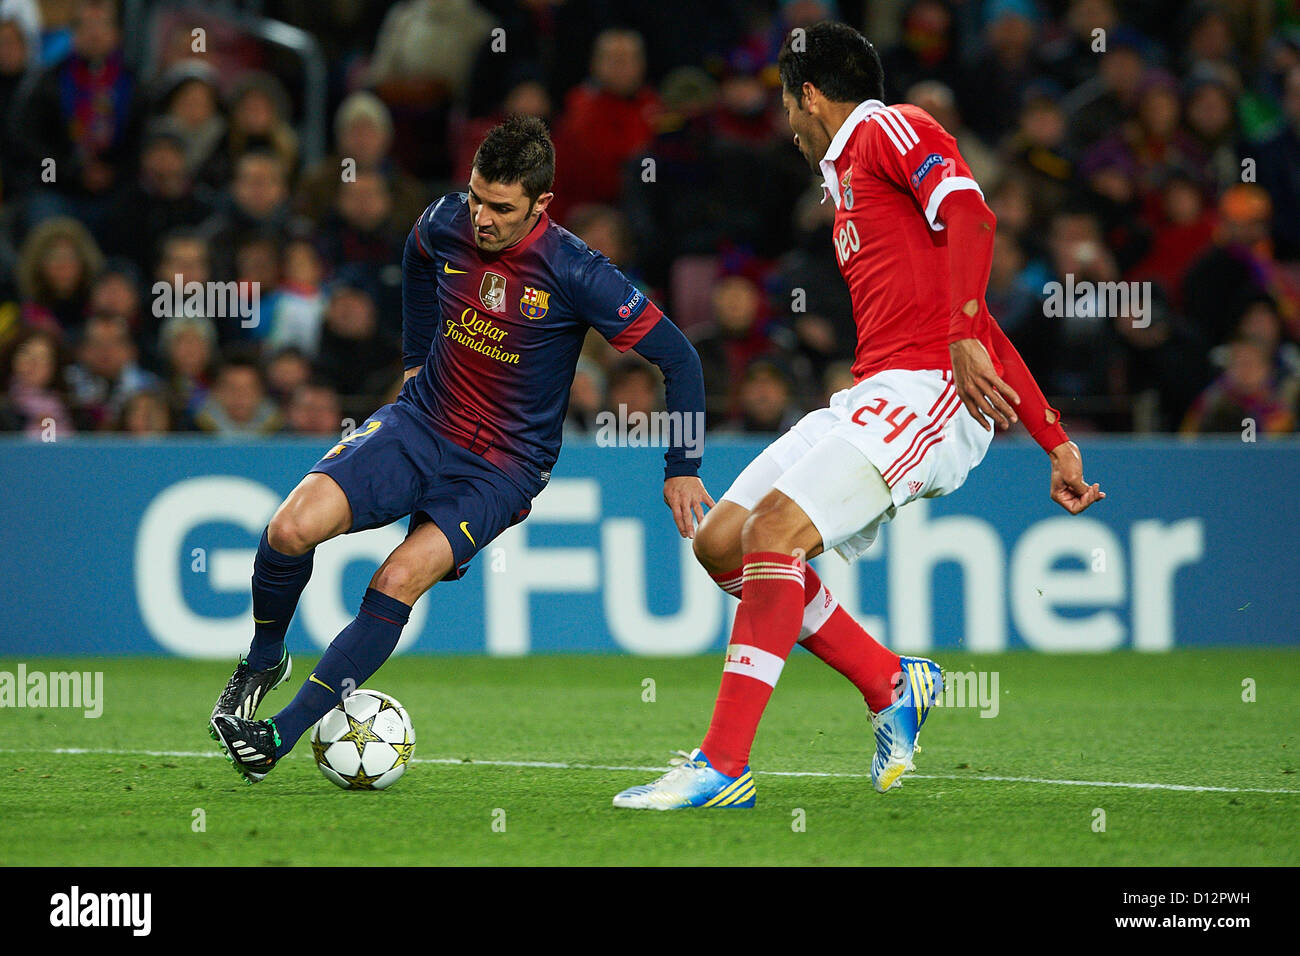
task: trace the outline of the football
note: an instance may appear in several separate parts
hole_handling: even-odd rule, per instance
[[[415,733],[407,712],[394,697],[372,689],[359,689],[348,696],[324,716],[313,728],[311,741],[314,758],[323,775],[337,786],[347,790],[381,790],[393,785],[405,772],[415,746]]]

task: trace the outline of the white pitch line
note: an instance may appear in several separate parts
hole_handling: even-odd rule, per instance
[[[906,775],[905,780],[943,780],[993,782],[1082,787],[1191,792],[1280,794],[1300,795],[1300,789],[1243,788],[1140,782],[1092,781],[1044,778],[983,775],[927,774],[913,774]],[[595,771],[663,773],[669,768],[661,766],[597,765],[565,762],[509,760],[469,760],[458,758],[412,758],[410,762],[437,765],[476,766]],[[51,750],[0,749],[0,753],[10,754],[103,755],[193,758],[211,758],[223,756],[219,751],[172,751],[78,748],[58,748]],[[755,771],[756,776],[862,779],[870,777],[865,773],[802,771]]]

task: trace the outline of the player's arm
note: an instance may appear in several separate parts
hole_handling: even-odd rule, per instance
[[[952,192],[942,199],[938,209],[948,233],[951,284],[948,339],[955,387],[966,409],[984,429],[990,430],[992,421],[1006,431],[1018,418],[1013,406],[1021,404],[1018,390],[1000,376],[978,335],[993,322],[984,302],[993,255],[996,218],[978,192],[966,189]]]
[[[439,312],[437,293],[438,283],[436,265],[420,234],[421,225],[429,214],[425,213],[408,234],[403,254],[402,273],[402,329],[404,381],[415,376],[426,360],[437,328]]]
[[[1006,429],[1020,417],[1032,438],[1047,452],[1051,461],[1050,496],[1075,515],[1105,496],[1097,484],[1089,485],[1084,481],[1080,452],[1061,426],[1059,412],[1050,406],[1024,360],[986,308],[985,296],[992,260],[996,218],[978,193],[962,190],[947,197],[941,206],[949,237],[952,302],[949,329],[949,345],[955,385],[967,409],[987,430],[986,415]],[[978,337],[984,330],[1004,374],[998,376],[992,360]]]
[[[697,475],[702,458],[705,391],[701,365],[695,349],[675,325],[603,255],[589,249],[570,273],[570,292],[577,311],[619,351],[634,350],[660,368],[664,376],[668,411],[681,425],[680,431],[673,429],[665,456],[664,499],[683,538],[693,538],[695,523],[703,520],[704,507],[715,504]]]
[[[660,369],[665,379],[666,404],[672,421],[682,422],[681,429],[670,428],[670,446],[665,454],[664,500],[671,510],[682,537],[693,538],[695,524],[703,521],[705,505],[712,508],[714,503],[698,476],[704,441],[705,393],[700,360],[692,344],[667,317],[661,316],[658,321],[634,346],[634,350]]]

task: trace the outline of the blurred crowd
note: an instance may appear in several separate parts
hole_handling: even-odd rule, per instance
[[[1300,9],[1293,2],[1053,0],[712,1],[610,0],[265,0],[259,14],[299,26],[319,43],[328,72],[325,103],[310,102],[300,62],[266,41],[239,4],[197,6],[104,0],[0,0],[0,429],[42,436],[93,432],[335,435],[394,395],[401,382],[401,252],[408,230],[428,202],[463,185],[480,136],[512,111],[547,118],[558,152],[553,218],[616,261],[693,339],[703,361],[711,431],[772,433],[850,384],[855,324],[830,243],[833,208],[794,147],[781,104],[775,57],[789,29],[833,17],[859,26],[881,51],[888,101],[921,105],[953,133],[999,222],[988,303],[1074,431],[1223,433],[1295,431],[1300,400]],[[591,335],[577,369],[567,428],[591,432],[602,409],[663,407],[656,369]],[[1053,283],[1148,282],[1152,295],[1139,315],[1076,303],[1063,316],[1044,306]],[[314,109],[329,135],[322,153],[303,136]],[[187,292],[219,285],[233,291],[228,301]]]

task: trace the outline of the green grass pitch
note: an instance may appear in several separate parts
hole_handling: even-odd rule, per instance
[[[866,774],[872,739],[861,701],[848,683],[805,652],[795,652],[773,697],[753,750],[758,804],[755,810],[659,813],[614,810],[610,797],[621,788],[653,778],[645,768],[663,766],[672,749],[694,747],[706,728],[721,669],[719,660],[582,656],[397,658],[368,683],[401,699],[417,728],[416,762],[392,789],[378,793],[343,793],[320,776],[305,740],[261,785],[244,785],[205,733],[206,716],[230,669],[226,664],[154,659],[27,659],[28,671],[103,670],[105,704],[98,720],[67,709],[0,709],[0,865],[455,865],[682,864],[891,865],[1295,865],[1300,862],[1300,651],[1287,649],[1078,656],[936,654],[948,670],[998,672],[999,715],[952,707],[933,711],[922,736],[923,751],[901,790],[875,795]],[[294,681],[270,695],[263,716],[284,706],[313,661],[297,659]],[[1242,700],[1245,680],[1254,681],[1254,702]],[[18,662],[0,660],[0,671],[15,672]]]

